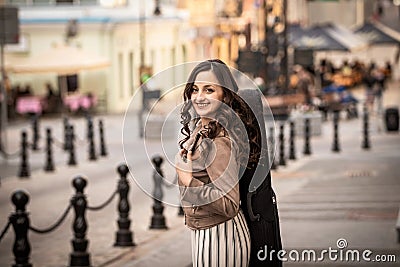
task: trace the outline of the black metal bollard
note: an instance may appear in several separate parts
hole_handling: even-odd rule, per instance
[[[303,153],[305,155],[311,155],[310,140],[310,119],[308,118],[305,119],[304,130],[304,135],[305,141]]]
[[[284,123],[281,123],[280,125],[279,142],[280,146],[279,161],[279,165],[284,166],[286,165],[285,155],[284,138]]]
[[[69,150],[70,149],[69,145],[70,145],[69,141],[70,142],[68,133],[69,129],[69,121],[67,117],[64,117],[63,120],[64,137],[64,147],[63,147],[65,151]]]
[[[28,215],[26,211],[26,206],[29,201],[29,195],[23,191],[19,190],[13,193],[11,198],[12,202],[15,206],[15,212],[11,214],[9,219],[12,224],[15,234],[15,239],[13,247],[13,252],[15,259],[15,264],[11,265],[14,267],[30,267],[33,265],[29,263],[29,258],[31,250],[31,247],[29,242],[28,233],[30,222]]]
[[[86,234],[88,226],[87,224],[85,215],[87,207],[87,202],[86,197],[84,193],[84,189],[87,185],[87,181],[83,176],[78,176],[73,179],[72,184],[76,191],[75,195],[71,198],[71,203],[75,211],[75,216],[72,227],[74,233],[74,237],[71,242],[72,244],[73,250],[70,254],[70,260],[69,267],[77,266],[81,267],[86,266],[90,267],[90,254],[87,250],[89,241],[86,238]]]
[[[151,221],[150,229],[167,229],[165,218],[163,214],[164,207],[162,203],[163,193],[162,187],[163,181],[163,173],[161,169],[161,165],[163,162],[163,158],[159,156],[156,156],[151,159],[155,169],[153,173],[154,187],[153,195],[154,203],[152,208],[153,210],[153,215]]]
[[[269,139],[269,143],[271,147],[272,152],[271,167],[269,167],[273,170],[275,170],[277,169],[277,165],[275,159],[275,143],[274,128],[272,127],[270,127],[269,133],[270,131]]]
[[[68,166],[73,166],[77,165],[75,151],[75,143],[74,145],[75,140],[74,127],[73,125],[69,125],[68,130],[68,137],[69,155]]]
[[[18,176],[22,178],[31,176],[30,175],[30,168],[28,162],[28,148],[27,133],[24,131],[23,130],[21,137],[21,162]]]
[[[118,183],[118,191],[120,196],[118,205],[119,217],[117,221],[118,226],[118,230],[116,233],[116,241],[114,246],[120,246],[124,247],[129,246],[133,246],[137,245],[133,241],[133,234],[130,230],[131,221],[129,218],[130,205],[128,199],[129,188],[130,190],[129,184],[127,180],[127,175],[129,170],[126,164],[122,164],[118,166],[117,170],[120,176],[120,179]]]
[[[103,122],[100,118],[99,123],[99,128],[100,144],[100,155],[103,156],[107,156],[107,150],[105,145],[104,134],[104,127]]]
[[[39,132],[39,124],[38,120],[39,116],[40,115],[36,114],[32,116],[32,134],[33,138],[32,143],[32,149],[36,151],[37,150],[39,150],[38,143],[40,137]]]
[[[289,159],[292,160],[296,160],[295,143],[295,125],[294,121],[290,121],[290,134],[289,139],[290,137],[289,150]]]
[[[51,130],[50,128],[46,128],[46,164],[44,168],[45,171],[47,172],[54,171],[55,169],[54,165],[53,156],[52,146],[53,140],[51,134]]]
[[[338,131],[339,115],[339,111],[335,111],[334,114],[333,121],[334,137],[333,141],[332,150],[334,152],[340,152],[340,148],[338,136]]]
[[[97,160],[96,151],[95,152],[94,135],[93,122],[92,118],[88,117],[87,121],[88,125],[88,135],[87,135],[89,143],[89,160],[94,161],[92,160]]]
[[[369,134],[369,117],[368,110],[366,105],[364,105],[363,110],[363,138],[362,147],[364,150],[368,150],[372,147],[370,145]]]

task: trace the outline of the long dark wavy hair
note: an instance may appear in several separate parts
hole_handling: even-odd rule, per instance
[[[237,144],[239,152],[238,159],[241,165],[248,166],[252,163],[257,163],[260,156],[260,143],[261,137],[259,131],[257,131],[257,123],[254,115],[249,107],[243,99],[237,95],[238,86],[228,66],[222,61],[218,59],[211,59],[202,62],[197,65],[190,74],[183,93],[184,103],[181,110],[181,123],[182,125],[181,132],[185,137],[179,141],[180,148],[184,148],[184,144],[189,140],[191,133],[190,127],[191,123],[195,124],[201,119],[197,117],[192,119],[193,105],[191,100],[191,96],[193,91],[193,86],[197,76],[200,72],[209,71],[213,72],[223,90],[223,104],[220,106],[216,115],[205,128],[207,132],[201,132],[208,138],[213,139],[219,135],[222,131],[225,136],[229,136]],[[246,141],[246,135],[248,138]]]

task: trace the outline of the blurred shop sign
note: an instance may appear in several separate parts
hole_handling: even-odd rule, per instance
[[[0,9],[0,43],[1,45],[8,44],[18,44],[19,42],[19,29],[18,10],[16,7],[6,6],[1,6]]]
[[[10,53],[24,53],[29,52],[30,48],[30,40],[28,35],[26,34],[21,34],[19,37],[19,43],[15,44],[7,44],[5,47],[5,52]]]
[[[188,7],[190,14],[190,22],[193,26],[197,27],[206,26],[211,26],[215,24],[216,13],[215,6],[215,0],[191,0],[189,1],[188,2]]]
[[[243,11],[243,1],[241,0],[217,0],[222,7],[217,6],[217,10],[218,16],[228,18],[240,17]]]
[[[239,70],[246,73],[258,74],[258,73],[262,67],[264,61],[263,60],[265,57],[262,53],[261,51],[241,50],[240,52],[239,50],[239,55],[237,60],[238,70]]]

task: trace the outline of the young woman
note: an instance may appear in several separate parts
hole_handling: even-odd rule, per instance
[[[184,136],[180,143],[181,150],[177,156],[177,169],[178,179],[181,191],[181,201],[185,215],[185,223],[192,231],[192,254],[193,266],[248,266],[250,258],[250,235],[244,215],[240,208],[239,178],[248,163],[255,160],[258,156],[253,150],[255,149],[257,136],[248,136],[249,129],[253,127],[249,108],[243,100],[236,94],[238,87],[228,67],[221,60],[208,60],[198,64],[191,73],[184,89],[184,104],[181,111],[182,125],[181,132]]]

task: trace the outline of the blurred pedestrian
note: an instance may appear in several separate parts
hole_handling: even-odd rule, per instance
[[[294,72],[296,73],[297,77],[296,91],[303,94],[305,98],[305,104],[308,105],[312,105],[312,100],[314,81],[312,75],[300,65],[296,65],[295,67],[294,65]]]
[[[371,73],[374,79],[373,90],[374,97],[376,101],[376,112],[379,116],[383,114],[383,93],[385,89],[385,76],[382,70],[376,67],[372,70],[372,72]]]
[[[51,83],[47,82],[45,85],[47,93],[46,94],[46,112],[51,113],[55,112],[60,108],[59,101],[59,96],[56,95],[53,86],[52,87]]]
[[[192,231],[192,258],[194,266],[248,266],[250,258],[250,233],[243,212],[240,207],[239,174],[240,167],[253,160],[251,153],[249,159],[249,141],[244,138],[247,134],[246,129],[239,118],[245,119],[243,123],[251,125],[249,119],[249,108],[241,98],[236,94],[238,87],[228,67],[221,60],[207,60],[197,65],[191,73],[184,89],[184,103],[181,113],[182,122],[183,126],[181,132],[184,136],[180,143],[181,150],[177,156],[177,171],[181,193],[181,201],[185,215],[185,223]]]
[[[375,67],[375,63],[372,62],[368,68],[365,72],[363,76],[363,82],[365,85],[365,102],[368,107],[369,110],[373,110],[372,109],[374,102],[375,96],[373,88],[376,81],[374,75],[373,76],[373,71]]]
[[[47,93],[46,97],[49,98],[53,97],[55,95],[53,87],[50,83],[46,83],[45,85]]]

